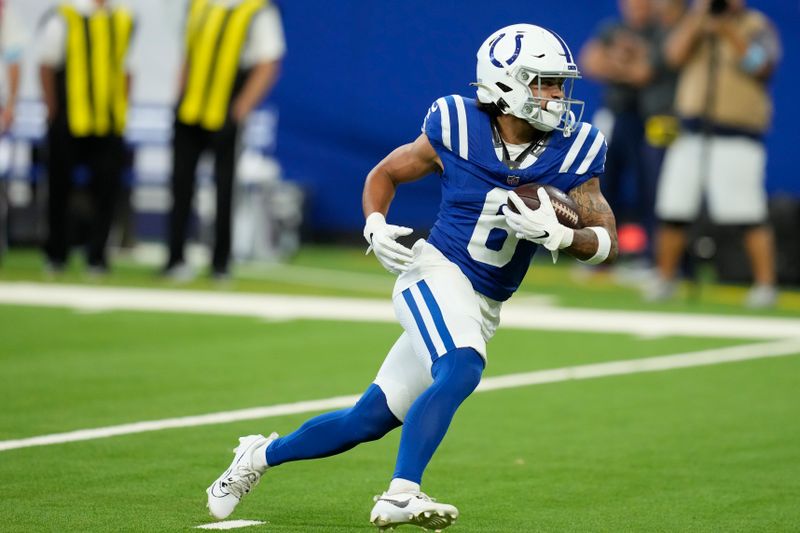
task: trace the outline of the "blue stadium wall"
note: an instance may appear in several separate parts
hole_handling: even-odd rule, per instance
[[[360,197],[364,176],[388,151],[415,138],[429,105],[440,96],[454,93],[471,96],[475,53],[483,39],[498,27],[517,22],[530,22],[547,26],[561,34],[576,54],[601,19],[615,15],[617,3],[613,0],[548,2],[510,1],[494,4],[483,1],[387,0],[289,0],[281,3],[289,51],[282,76],[273,98],[281,110],[277,152],[287,178],[301,184],[309,194],[310,227],[317,234],[351,233],[362,228]],[[769,156],[768,185],[771,195],[788,194],[800,198],[800,135],[797,130],[800,119],[797,89],[800,78],[800,3],[796,0],[765,0],[748,4],[768,14],[778,25],[784,44],[784,59],[772,83],[776,106],[775,124],[768,138]],[[439,200],[439,182],[432,176],[401,189],[391,209],[390,220],[425,231],[433,221]],[[600,87],[584,79],[576,85],[576,96],[587,101],[586,118],[590,117],[599,104]]]

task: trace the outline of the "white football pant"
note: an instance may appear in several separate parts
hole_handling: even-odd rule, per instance
[[[496,332],[502,303],[490,299],[474,291],[470,282],[457,266],[446,258],[432,245],[420,239],[413,247],[414,258],[408,271],[398,276],[393,293],[394,311],[405,331],[390,350],[374,381],[385,393],[390,410],[402,422],[413,401],[432,384],[431,367],[436,359],[455,349],[469,347],[474,349],[486,360],[486,343]]]

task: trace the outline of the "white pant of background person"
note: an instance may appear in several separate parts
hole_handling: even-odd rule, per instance
[[[374,381],[384,392],[390,410],[402,422],[411,405],[432,383],[431,368],[434,360],[455,348],[473,347],[486,361],[486,344],[496,331],[502,303],[488,298],[474,291],[470,282],[457,265],[451,262],[434,247],[421,239],[413,246],[414,258],[407,271],[398,277],[392,294],[396,315],[405,331],[397,340],[387,356]]]
[[[681,256],[686,246],[686,229],[678,224],[694,222],[699,215],[704,196],[710,220],[716,224],[738,225],[745,226],[742,237],[753,275],[753,285],[745,300],[747,307],[762,308],[775,306],[778,294],[776,286],[774,237],[768,223],[768,209],[765,185],[766,153],[763,143],[745,136],[733,136],[689,134],[683,133],[667,151],[659,184],[656,205],[656,215],[664,223],[659,230],[656,261],[660,277],[644,292],[647,300],[656,301],[668,299],[675,293],[677,285],[675,280]]]
[[[656,206],[656,214],[661,220],[675,222],[691,222],[697,219],[700,212],[701,202],[705,195],[709,216],[716,224],[761,224],[767,220],[767,198],[765,187],[766,153],[762,142],[741,136],[732,137],[715,135],[706,138],[700,134],[684,134],[677,139],[667,152],[659,182]]]

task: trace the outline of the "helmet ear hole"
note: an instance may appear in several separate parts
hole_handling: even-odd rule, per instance
[[[507,85],[501,82],[496,82],[496,84],[495,85],[505,93],[510,93],[513,89]]]

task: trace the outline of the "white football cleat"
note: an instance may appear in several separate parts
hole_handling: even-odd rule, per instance
[[[747,294],[745,304],[748,308],[755,309],[761,309],[772,308],[777,304],[778,292],[775,286],[756,284],[751,287]]]
[[[272,433],[268,438],[261,435],[250,435],[239,439],[240,444],[233,450],[235,454],[233,461],[227,470],[209,486],[206,491],[208,496],[207,506],[212,516],[220,520],[227,518],[234,510],[243,496],[249,493],[253,487],[257,485],[266,468],[260,469],[253,465],[253,452],[257,449],[264,451],[266,446],[278,437],[278,433]]]
[[[665,302],[674,298],[678,290],[678,283],[674,280],[667,280],[657,277],[644,286],[643,297],[646,302],[655,303]]]
[[[380,531],[390,530],[402,524],[409,524],[418,526],[426,529],[439,531],[453,524],[457,519],[459,512],[456,507],[448,504],[438,503],[423,493],[400,493],[391,495],[385,493],[374,498],[375,504],[371,512],[370,519],[371,523],[378,527]]]

